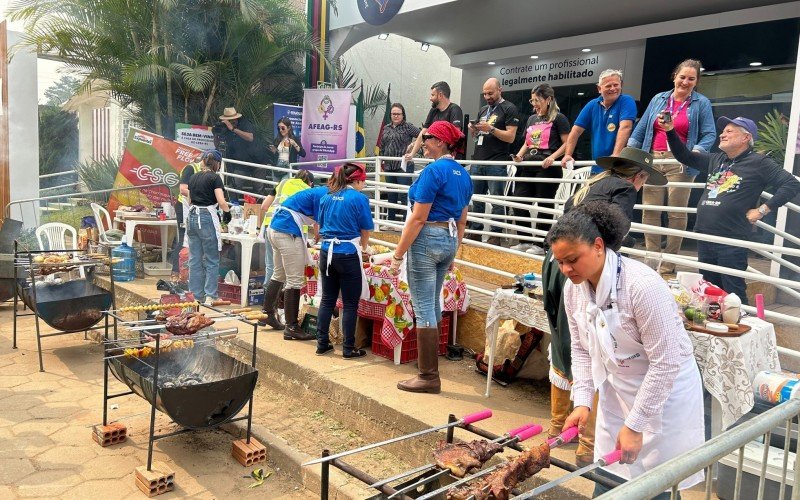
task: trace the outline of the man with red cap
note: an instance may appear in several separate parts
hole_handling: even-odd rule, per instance
[[[412,212],[408,218],[393,256],[391,267],[397,273],[408,255],[407,275],[416,320],[419,375],[411,379],[399,382],[398,389],[411,392],[439,393],[441,389],[438,367],[439,324],[442,312],[439,300],[446,272],[451,268],[458,248],[464,236],[468,207],[472,194],[472,182],[468,172],[454,159],[453,153],[465,139],[461,131],[449,122],[438,121],[431,124],[423,138],[424,156],[435,160],[427,166],[409,189],[409,199],[412,204]]]

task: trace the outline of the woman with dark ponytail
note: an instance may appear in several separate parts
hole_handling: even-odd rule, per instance
[[[341,292],[343,306],[342,319],[343,335],[343,358],[347,360],[366,356],[366,351],[355,347],[356,315],[360,296],[368,297],[361,256],[366,252],[370,233],[373,228],[373,221],[368,198],[361,193],[366,181],[366,168],[360,163],[347,163],[337,169],[328,182],[329,193],[321,199],[318,219],[322,243],[320,255],[320,270],[322,278],[322,294],[317,323],[317,355],[323,355],[334,350],[329,339],[329,326],[335,304]]]
[[[575,426],[583,433],[591,413],[596,412],[595,458],[619,449],[623,452],[620,462],[606,467],[601,472],[619,480],[630,480],[683,453],[702,445],[705,435],[701,378],[693,354],[693,348],[669,289],[660,275],[644,264],[620,255],[618,251],[627,232],[630,221],[618,205],[600,201],[590,201],[577,206],[558,220],[546,238],[562,273],[568,278],[563,291],[564,306],[572,335],[571,346],[574,410],[566,420],[563,429]],[[704,479],[702,471],[682,480],[679,489],[689,488]],[[608,491],[597,484],[594,496]],[[594,405],[595,390],[599,391],[598,404]]]

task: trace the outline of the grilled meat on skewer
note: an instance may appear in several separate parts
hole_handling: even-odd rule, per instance
[[[468,443],[448,443],[445,441],[439,441],[433,455],[437,466],[443,469],[449,469],[454,476],[463,477],[472,469],[479,468],[494,455],[504,449],[501,445],[485,440],[474,440]]]
[[[474,484],[459,488],[454,488],[448,491],[446,495],[447,500],[466,500],[470,499],[481,500],[507,500],[512,489],[518,484],[539,472],[543,468],[547,468],[550,464],[550,447],[544,443],[537,448],[533,448],[524,452],[514,459],[500,466],[493,472],[487,476],[479,479]]]
[[[178,315],[167,318],[165,328],[171,333],[177,335],[192,335],[196,333],[200,330],[214,324],[214,321],[208,318],[202,313],[192,312],[188,313],[182,313]]]

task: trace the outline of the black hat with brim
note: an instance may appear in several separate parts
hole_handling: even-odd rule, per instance
[[[597,158],[596,161],[597,165],[606,170],[617,171],[622,168],[637,167],[648,172],[649,176],[646,182],[647,185],[655,185],[659,186],[666,185],[668,181],[663,174],[654,169],[652,155],[638,148],[626,147],[616,156],[608,156]]]

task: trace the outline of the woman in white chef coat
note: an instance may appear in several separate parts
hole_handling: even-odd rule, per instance
[[[704,441],[702,386],[690,339],[678,314],[677,306],[662,278],[646,264],[621,256],[618,252],[629,226],[628,219],[617,205],[597,201],[580,205],[561,217],[549,232],[547,240],[563,274],[568,278],[564,288],[564,302],[572,336],[571,344],[574,410],[566,420],[564,429],[577,425],[580,431],[592,411],[598,411],[594,452],[596,459],[616,449],[624,451],[620,462],[606,467],[605,472],[624,480],[632,479],[680,454],[702,445]],[[680,483],[679,489],[687,488],[703,480],[703,473],[699,472]],[[595,389],[599,391],[598,408],[592,408]],[[605,493],[605,489],[597,484],[594,495]]]

